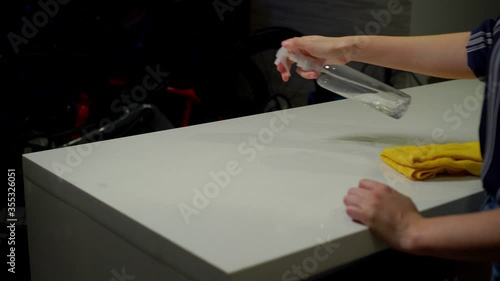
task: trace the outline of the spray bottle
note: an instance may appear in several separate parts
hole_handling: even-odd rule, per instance
[[[401,118],[407,110],[411,102],[410,96],[382,82],[352,68],[346,65],[337,64],[327,65],[323,65],[317,60],[311,57],[308,57],[298,51],[292,52],[282,47],[277,53],[275,63],[277,65],[281,62],[286,68],[289,73],[286,62],[287,58],[297,63],[297,66],[307,71],[312,70],[316,71],[319,75],[316,82],[322,87],[341,96],[361,102],[395,119]]]

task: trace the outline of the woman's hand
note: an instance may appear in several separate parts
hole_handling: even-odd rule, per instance
[[[412,234],[423,219],[411,199],[398,192],[387,185],[371,180],[364,179],[360,181],[358,187],[350,189],[344,199],[348,215],[356,221],[365,225],[378,236],[392,247],[400,250],[407,251],[411,250]]]
[[[341,37],[337,38],[335,37],[313,36],[305,36],[301,37],[297,37],[286,40],[281,43],[283,47],[289,50],[297,50],[304,54],[304,55],[312,57],[318,60],[324,64],[345,64],[350,61],[349,54],[351,53],[347,38],[348,37]],[[303,69],[297,68],[297,73],[306,79],[316,79],[319,74],[315,71],[304,71]],[[277,70],[281,73],[283,81],[288,81],[289,77],[285,67],[281,63],[277,65]],[[287,64],[288,70],[294,62],[288,60]]]

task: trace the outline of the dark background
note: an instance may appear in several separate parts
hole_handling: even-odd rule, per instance
[[[221,55],[226,54],[248,33],[248,0],[224,13],[224,21],[220,19],[211,1],[137,1],[123,2],[112,0],[107,2],[71,0],[66,5],[59,4],[59,11],[25,43],[19,44],[19,52],[15,53],[9,38],[13,33],[22,36],[23,16],[33,23],[33,16],[42,9],[37,1],[10,1],[2,4],[0,22],[0,75],[4,99],[2,103],[2,124],[8,127],[8,136],[18,135],[34,129],[41,131],[61,130],[71,128],[74,124],[69,107],[74,106],[79,100],[81,92],[87,92],[92,103],[92,115],[97,119],[108,114],[110,104],[123,90],[132,88],[146,75],[145,67],[159,65],[162,71],[169,72],[169,85],[183,88],[195,87],[208,104],[217,105],[217,94],[206,97],[212,86],[207,84],[220,74],[213,65]],[[162,110],[176,123],[178,106],[173,99],[161,104],[169,107]],[[214,116],[197,116],[196,122],[211,121]],[[125,82],[127,86],[110,86],[110,79]]]
[[[30,144],[36,137],[42,137],[57,145],[69,140],[72,135],[57,136],[66,131],[76,129],[77,105],[82,103],[82,93],[85,93],[89,111],[87,123],[93,123],[105,118],[115,119],[117,114],[109,110],[111,103],[124,92],[141,83],[142,79],[147,73],[144,67],[160,65],[161,71],[170,73],[164,87],[195,88],[203,103],[193,111],[191,124],[215,121],[222,117],[235,117],[224,110],[233,105],[225,96],[228,91],[221,85],[228,70],[213,64],[232,51],[237,43],[249,34],[249,1],[244,1],[224,13],[222,21],[211,1],[153,1],[147,0],[135,1],[94,1],[71,0],[64,4],[53,1],[42,0],[41,3],[52,3],[50,8],[54,13],[48,16],[48,21],[26,38],[23,34],[26,23],[24,17],[30,22],[36,24],[34,16],[44,10],[38,1],[3,1],[0,5],[0,114],[2,145],[2,162],[4,169],[16,169],[16,212],[19,220],[16,229],[16,273],[13,280],[29,280],[28,246],[24,213],[24,200],[21,155],[25,152],[51,149],[50,144]],[[148,94],[148,102],[155,104],[174,127],[179,127],[185,99],[159,92]],[[6,199],[2,199],[0,215],[0,239],[2,270],[6,270],[7,239],[6,216]],[[14,34],[24,38],[17,53],[11,41]],[[112,81],[119,81],[118,85],[112,85]],[[1,197],[8,192],[6,186]]]

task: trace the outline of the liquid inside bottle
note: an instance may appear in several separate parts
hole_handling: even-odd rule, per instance
[[[359,101],[393,118],[398,119],[402,117],[407,110],[411,102],[411,97],[404,93],[384,83],[345,65],[327,65],[323,67],[317,82],[320,86],[330,91],[350,99]]]

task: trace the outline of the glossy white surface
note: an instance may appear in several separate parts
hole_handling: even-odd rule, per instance
[[[347,191],[363,177],[385,182],[413,198],[419,209],[425,211],[460,199],[456,205],[443,212],[461,212],[479,209],[470,198],[483,192],[477,177],[445,177],[425,182],[411,182],[383,163],[378,156],[383,148],[395,145],[474,141],[478,139],[478,128],[483,84],[475,81],[453,81],[404,90],[414,99],[404,118],[396,120],[354,101],[346,100],[293,109],[285,113],[269,113],[63,149],[58,149],[25,155],[25,177],[152,256],[194,280],[254,280],[265,277],[269,280],[286,280],[297,275],[285,273],[295,264],[300,265],[309,257],[314,257],[314,250],[322,240],[334,243],[326,260],[316,261],[316,266],[306,273],[312,275],[375,252],[385,247],[371,237],[366,228],[351,221],[345,212],[342,200]],[[214,188],[217,183],[210,174],[229,170],[229,183],[199,202],[207,206],[194,206],[192,199],[208,185]],[[196,212],[190,216],[183,216],[180,208],[188,209]]]

